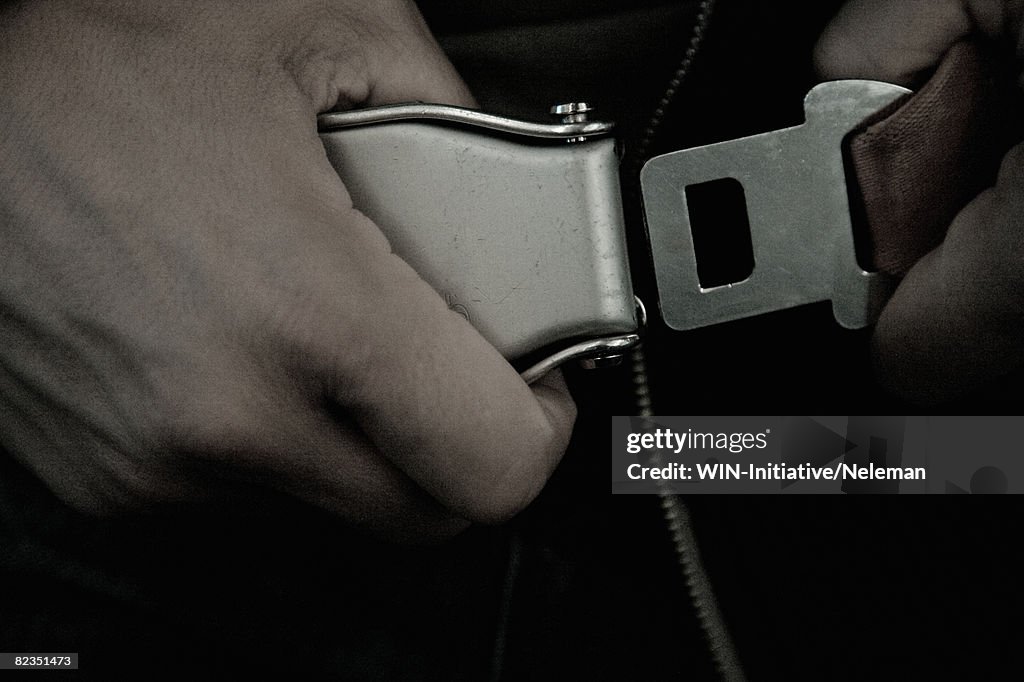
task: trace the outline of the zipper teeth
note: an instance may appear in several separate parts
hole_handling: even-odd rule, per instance
[[[688,508],[679,496],[673,493],[666,482],[658,479],[658,493],[664,518],[672,540],[679,565],[700,627],[705,636],[716,668],[722,679],[728,682],[741,682],[746,679],[734,644],[715,596],[709,577],[701,559]],[[631,354],[636,412],[645,430],[652,428],[654,414],[645,357],[642,347],[637,347]],[[660,457],[654,454],[651,459],[656,462]]]
[[[707,642],[716,668],[722,679],[728,682],[740,682],[746,680],[736,649],[713,591],[709,577],[701,559],[688,508],[679,496],[674,494],[665,482],[658,479],[658,489],[663,515],[669,531],[692,605]],[[701,0],[687,49],[631,155],[631,162],[627,168],[629,180],[635,181],[666,115],[683,84],[688,78],[696,58],[704,42],[718,0]],[[642,346],[635,349],[631,354],[636,414],[641,418],[644,429],[652,428],[654,412],[644,352]]]
[[[688,78],[694,62],[704,43],[706,34],[718,0],[702,0],[691,33],[688,46],[680,63],[669,82],[666,89],[634,149],[630,171],[635,175],[643,163],[668,111],[681,87]]]
[[[727,682],[742,682],[746,680],[736,649],[713,591],[708,575],[701,559],[695,535],[691,523],[688,509],[679,496],[668,490],[665,483],[661,481],[659,495],[664,517],[668,525],[679,562],[699,624],[706,638],[715,666],[723,680]]]

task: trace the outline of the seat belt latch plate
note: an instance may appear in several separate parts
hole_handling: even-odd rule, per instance
[[[910,92],[898,86],[874,81],[848,80],[821,84],[812,89],[804,101],[806,122],[800,126],[671,153],[651,159],[641,171],[641,187],[662,315],[667,325],[676,330],[692,329],[830,299],[836,320],[846,328],[862,328],[874,322],[895,286],[893,278],[863,270],[857,262],[843,149],[844,139],[872,116]],[[734,179],[743,187],[754,255],[753,274],[741,282],[705,288],[701,286],[685,188],[721,179]]]

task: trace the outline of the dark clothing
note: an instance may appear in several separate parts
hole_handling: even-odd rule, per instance
[[[112,521],[91,520],[72,513],[6,455],[0,454],[0,651],[80,651],[82,673],[95,679],[272,676],[358,680],[486,680],[553,679],[711,679],[714,673],[654,498],[608,495],[609,415],[631,413],[630,376],[625,368],[598,373],[568,372],[581,412],[572,448],[540,500],[507,527],[475,529],[440,548],[395,548],[360,538],[326,515],[283,499],[251,508]],[[998,676],[1014,669],[1014,643],[1021,642],[1019,500],[963,497],[696,498],[689,501],[706,562],[750,679],[871,679]],[[444,46],[487,110],[542,120],[554,102],[587,100],[620,126],[619,138],[635,142],[686,46],[696,3],[611,0],[485,3],[431,0],[420,4]],[[905,413],[908,408],[881,393],[870,380],[865,334],[837,330],[826,304],[686,334],[673,334],[655,325],[648,345],[656,410],[663,414]],[[809,55],[816,37],[839,3],[765,3],[723,0],[707,43],[652,152],[656,153],[799,123],[803,95],[813,82]],[[635,204],[630,237],[640,295],[654,302]],[[956,406],[960,412],[1010,411],[1017,407],[997,391]]]

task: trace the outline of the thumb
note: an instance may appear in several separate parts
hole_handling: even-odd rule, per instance
[[[944,243],[916,264],[907,276],[881,316],[874,337],[876,361],[881,379],[891,390],[915,402],[932,404],[945,401],[1019,367],[1024,359],[1024,236],[1020,223],[1024,216],[1024,145],[1018,145],[1005,157],[996,185],[981,194],[954,219]]]
[[[993,1],[972,4],[966,0],[854,0],[845,5],[825,30],[815,50],[815,65],[819,75],[827,79],[861,78],[874,79],[910,86],[916,83],[924,73],[936,65],[951,46],[986,26],[993,26],[996,14],[1002,14],[1000,8],[1008,3]],[[979,4],[978,11],[984,14],[985,21],[978,22],[973,4]]]

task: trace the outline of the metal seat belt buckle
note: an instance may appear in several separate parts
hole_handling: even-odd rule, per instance
[[[830,299],[836,320],[845,328],[861,328],[873,323],[894,289],[894,280],[884,274],[864,271],[857,261],[843,150],[843,140],[867,119],[910,92],[902,87],[873,81],[851,80],[824,83],[813,88],[804,100],[806,123],[795,127],[667,154],[648,160],[641,172],[642,195],[663,320],[673,329],[688,330]],[[743,188],[754,258],[753,272],[744,281],[704,288],[699,279],[686,188],[723,179],[736,180]]]
[[[640,342],[637,306],[629,271],[619,174],[619,158],[610,123],[588,121],[584,111],[566,111],[558,123],[532,123],[450,106],[411,104],[320,115],[318,125],[327,156],[343,180],[355,206],[381,227],[395,253],[404,259],[517,368],[528,383],[568,360],[619,357]]]
[[[410,104],[320,115],[318,127],[328,158],[346,185],[354,205],[381,227],[394,249],[531,382],[566,360],[618,357],[639,343],[645,313],[633,293],[626,243],[618,155],[611,124],[587,120],[585,108],[562,107],[559,123],[532,123],[449,106]],[[840,81],[816,86],[805,99],[806,123],[793,128],[664,155],[650,160],[642,170],[642,193],[662,315],[670,328],[690,329],[822,300],[832,300],[837,321],[850,328],[871,324],[892,287],[884,276],[863,271],[856,261],[842,150],[843,138],[866,119],[908,92],[900,87],[868,81]],[[744,281],[721,287],[700,287],[686,197],[687,186],[729,177],[743,185],[754,250],[754,273]]]

